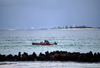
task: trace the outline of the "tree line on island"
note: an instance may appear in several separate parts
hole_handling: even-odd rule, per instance
[[[66,29],[77,28],[95,28],[93,27],[86,26],[82,25],[84,26],[74,26],[76,27],[70,26],[71,27],[66,26],[60,27],[61,26],[51,28],[54,29]]]

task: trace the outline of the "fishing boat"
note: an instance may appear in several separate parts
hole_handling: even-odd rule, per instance
[[[38,43],[34,42],[32,42],[32,45],[57,45],[57,43],[56,42],[52,43],[49,43],[46,39],[44,43],[42,42]]]
[[[48,44],[42,43],[38,43],[32,42],[32,45],[57,45],[57,43],[54,43],[50,44],[52,43]]]

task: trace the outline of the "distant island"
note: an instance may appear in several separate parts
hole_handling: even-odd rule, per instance
[[[69,29],[100,29],[98,28],[85,26],[76,26],[74,27],[69,27]]]
[[[100,27],[95,27],[83,26],[75,26],[75,24],[72,24],[74,25],[69,27],[67,26],[63,27],[65,26],[62,27],[58,26],[60,27],[55,27],[51,29],[100,29]]]
[[[50,28],[40,28],[36,29],[34,28],[22,29],[0,29],[1,30],[46,30],[59,29],[100,29],[100,27],[96,27],[84,26],[85,25],[81,26],[78,26],[74,24],[72,24],[74,25],[69,27],[67,26],[61,26]]]

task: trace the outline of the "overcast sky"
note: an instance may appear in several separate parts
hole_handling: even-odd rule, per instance
[[[0,0],[0,29],[18,29],[41,28],[49,28],[61,26],[73,26],[73,24],[77,25],[78,26],[84,25],[87,26],[96,27],[100,27],[100,0]]]

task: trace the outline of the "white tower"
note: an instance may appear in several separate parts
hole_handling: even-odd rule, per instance
[[[73,24],[73,27],[75,27],[75,24]]]

